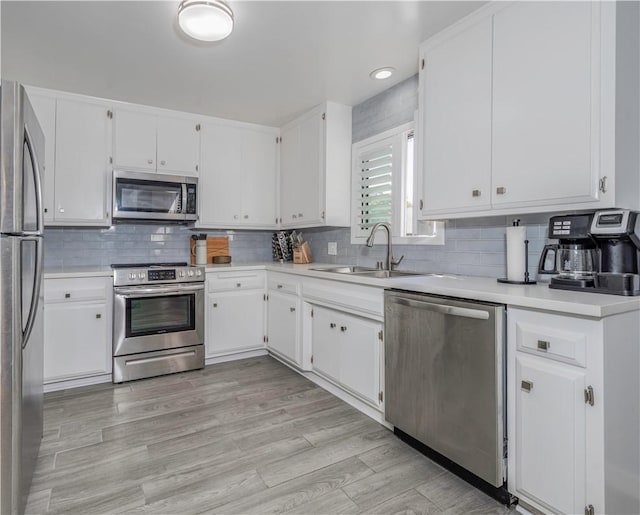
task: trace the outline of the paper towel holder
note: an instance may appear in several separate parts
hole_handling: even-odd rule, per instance
[[[528,271],[528,250],[529,240],[525,238],[524,242],[525,248],[525,269],[524,276],[522,281],[518,281],[510,280],[506,278],[498,278],[496,282],[502,283],[522,285],[527,285],[536,284],[536,280],[530,280],[530,275]]]

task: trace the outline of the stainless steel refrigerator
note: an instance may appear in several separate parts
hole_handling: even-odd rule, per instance
[[[0,85],[0,379],[0,514],[23,513],[42,437],[43,361],[43,244],[42,167],[44,152],[44,136],[23,87],[15,82],[2,81]]]

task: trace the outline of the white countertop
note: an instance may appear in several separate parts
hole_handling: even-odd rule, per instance
[[[316,263],[301,265],[269,262],[251,264],[207,265],[207,272],[217,271],[263,269],[312,277],[386,288],[391,288],[430,294],[442,295],[505,304],[512,306],[590,317],[600,318],[624,312],[640,310],[640,297],[631,297],[550,289],[547,283],[532,285],[514,285],[499,283],[493,278],[457,275],[436,275],[410,276],[388,279],[382,279],[319,271],[312,269],[342,266]]]
[[[54,267],[45,269],[44,274],[44,279],[91,277],[108,277],[113,276],[113,272],[110,266],[73,266],[69,267]]]
[[[499,283],[493,278],[456,275],[436,275],[410,276],[388,279],[383,279],[319,271],[313,269],[340,266],[336,265],[316,263],[300,265],[289,263],[261,262],[245,264],[206,265],[207,273],[219,271],[266,270],[382,288],[391,288],[422,293],[449,296],[498,303],[513,306],[589,317],[600,318],[624,312],[640,310],[640,297],[629,297],[582,292],[563,291],[550,289],[546,283],[525,286]],[[87,267],[77,266],[60,269],[45,269],[45,279],[80,277],[113,276],[111,267]]]

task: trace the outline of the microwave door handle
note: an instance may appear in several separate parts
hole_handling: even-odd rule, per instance
[[[182,197],[181,195],[180,213],[182,214],[186,214],[187,198],[187,187],[186,183],[183,182],[181,185],[181,191]]]

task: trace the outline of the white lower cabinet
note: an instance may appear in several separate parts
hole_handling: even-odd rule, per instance
[[[574,514],[579,513],[640,513],[640,449],[637,442],[640,429],[640,382],[637,371],[640,360],[640,312],[629,312],[598,319],[584,318],[508,307],[507,340],[508,488],[524,504],[546,512]]]
[[[300,315],[302,303],[298,296],[269,290],[268,295],[267,318],[268,335],[267,346],[269,350],[299,366],[301,364],[300,333]]]
[[[264,271],[248,271],[246,272],[224,272],[208,273],[207,278],[207,296],[205,308],[205,345],[206,357],[214,357],[264,348],[265,342],[265,302]]]
[[[45,334],[44,351],[44,384],[62,381],[83,378],[111,373],[112,353],[111,329],[112,310],[111,277],[94,277],[92,278],[46,279],[44,285],[45,290],[44,319]]]
[[[380,359],[382,343],[382,326],[380,322],[324,307],[314,306],[312,318],[312,362],[313,370],[337,383],[376,407],[381,405]]]

